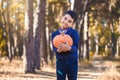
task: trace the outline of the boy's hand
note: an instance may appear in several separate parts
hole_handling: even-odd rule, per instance
[[[57,51],[59,53],[63,52],[62,51],[61,48],[58,48]]]
[[[61,53],[62,52],[61,48],[62,44],[61,43],[58,47],[57,52]]]
[[[70,46],[67,44],[65,44],[61,43],[58,48],[57,50],[59,53],[64,52],[70,51],[71,50],[71,46]]]

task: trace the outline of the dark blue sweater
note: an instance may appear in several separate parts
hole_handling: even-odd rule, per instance
[[[56,58],[59,59],[72,59],[70,58],[74,59],[72,58],[78,59],[78,46],[79,36],[77,31],[71,28],[69,28],[65,34],[66,34],[70,35],[73,40],[73,45],[71,46],[71,50],[66,52],[58,53],[57,50],[58,49],[53,46],[53,50],[54,50],[56,54]],[[60,34],[59,28],[58,30],[52,33],[52,40],[53,42],[53,38],[57,35]],[[53,43],[52,42],[52,44],[53,44]]]

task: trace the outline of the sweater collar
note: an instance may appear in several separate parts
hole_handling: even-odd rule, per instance
[[[71,29],[69,28],[63,29],[63,31],[60,27],[59,29],[59,33],[63,33],[65,34]]]

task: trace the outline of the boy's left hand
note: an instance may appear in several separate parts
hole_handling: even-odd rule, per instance
[[[60,49],[62,52],[66,52],[71,50],[71,46],[70,46],[67,44],[61,43],[60,45]]]

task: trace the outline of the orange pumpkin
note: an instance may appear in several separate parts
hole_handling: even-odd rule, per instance
[[[57,49],[60,43],[65,43],[66,45],[66,43],[71,46],[72,46],[73,42],[72,38],[68,35],[63,33],[62,33],[58,35],[56,35],[53,39],[53,44]]]

